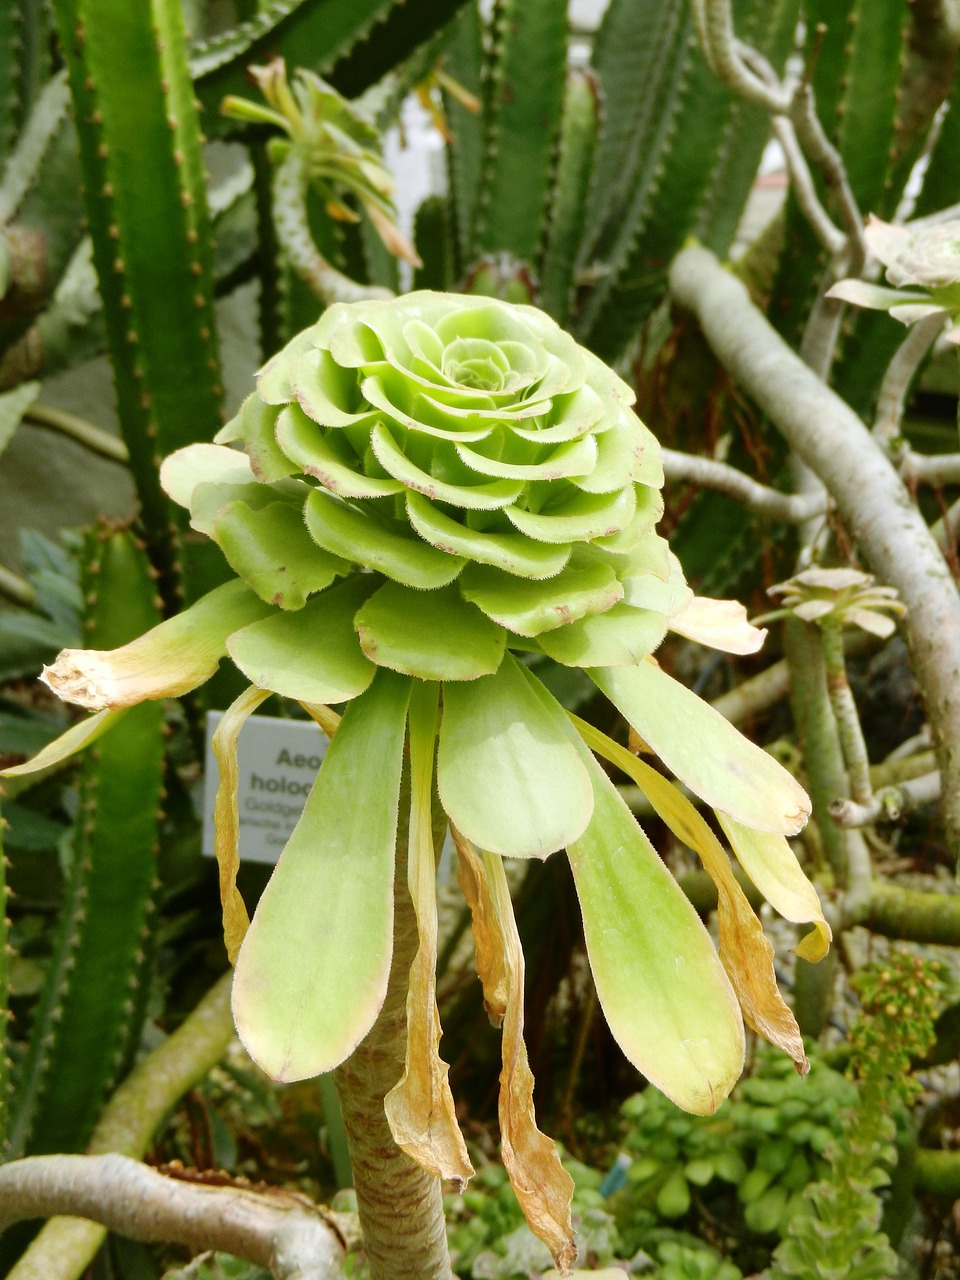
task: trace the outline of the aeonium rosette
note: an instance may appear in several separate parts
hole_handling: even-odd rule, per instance
[[[853,278],[839,281],[826,294],[865,308],[884,310],[907,326],[936,315],[950,322],[944,335],[947,341],[960,345],[960,219],[912,226],[889,224],[871,214],[864,234],[868,248],[884,267],[886,277],[892,288]]]
[[[471,906],[488,1008],[504,1025],[503,1153],[531,1223],[561,1258],[568,1257],[569,1217],[559,1206],[564,1175],[548,1142],[532,1129],[531,1083],[522,1044],[522,960],[500,858],[543,858],[565,846],[573,869],[598,996],[614,1034],[632,1063],[684,1108],[712,1113],[740,1074],[744,1049],[743,1019],[804,1063],[800,1034],[776,987],[770,949],[716,834],[689,800],[658,771],[565,711],[533,673],[530,654],[583,668],[663,762],[711,807],[748,876],[787,918],[816,925],[797,950],[818,959],[830,936],[818,902],[785,838],[801,828],[810,806],[797,781],[650,658],[668,629],[737,652],[753,651],[762,639],[736,604],[694,599],[656,524],[662,510],[659,446],[632,410],[630,388],[534,307],[422,291],[391,301],[334,306],[266,365],[251,396],[214,444],[189,446],[166,460],[161,477],[170,496],[190,509],[191,526],[216,540],[237,577],[131,645],[112,653],[68,650],[45,675],[60,694],[107,717],[144,698],[178,695],[202,682],[226,653],[251,683],[221,721],[218,849],[228,952],[235,961],[234,1010],[240,1035],[253,1057],[279,1080],[324,1073],[345,1059],[371,1028],[384,997],[392,951],[394,865],[404,754],[409,758],[409,878],[421,944],[410,974],[407,1070],[385,1102],[396,1141],[438,1175],[463,1179],[471,1172],[437,1049],[435,858],[430,806],[436,792],[458,844],[461,883]],[[322,723],[331,724],[330,704],[346,704],[316,783],[250,923],[236,889],[236,741],[242,721],[271,691],[299,701]],[[631,775],[681,840],[696,849],[719,887],[720,955],[592,752]],[[80,736],[103,731],[96,716]]]

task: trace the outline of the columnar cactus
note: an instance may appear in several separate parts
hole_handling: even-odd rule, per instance
[[[524,1083],[519,955],[500,858],[544,857],[566,846],[583,910],[587,946],[601,1004],[626,1055],[675,1101],[696,1112],[714,1111],[741,1071],[745,1019],[804,1062],[797,1026],[776,990],[770,950],[716,838],[690,803],[648,766],[563,711],[528,665],[531,654],[585,669],[668,767],[712,807],[749,875],[789,919],[816,922],[802,954],[822,955],[830,931],[785,838],[805,822],[808,800],[794,778],[661,669],[650,656],[669,628],[742,653],[763,639],[735,605],[694,599],[665,541],[656,533],[662,477],[657,441],[631,410],[632,392],[617,376],[537,309],[481,298],[420,292],[390,301],[335,305],[264,367],[252,396],[212,444],[189,446],[166,459],[162,481],[197,529],[215,539],[238,577],[121,651],[65,651],[45,677],[62,696],[94,710],[182,693],[204,680],[225,652],[252,684],[222,721],[219,853],[228,951],[235,960],[234,1011],[240,1035],[254,1058],[279,1080],[327,1072],[350,1055],[376,1019],[390,970],[394,860],[405,744],[410,758],[410,881],[421,947],[410,973],[407,1072],[387,1099],[387,1114],[399,1144],[437,1174],[464,1179],[470,1172],[437,1049],[440,1033],[433,988],[436,947],[431,798],[437,791],[461,851],[461,881],[472,906],[487,1004],[505,1020],[504,1151],[518,1186],[549,1181]],[[335,719],[323,704],[347,704],[314,788],[249,925],[236,888],[235,743],[243,719],[272,691],[299,701],[326,725]],[[585,743],[632,773],[679,835],[701,853],[721,892],[721,956]],[[568,1217],[524,1204],[560,1260],[568,1259]]]

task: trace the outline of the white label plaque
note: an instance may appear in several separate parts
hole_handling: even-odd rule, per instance
[[[329,740],[312,721],[296,721],[252,714],[241,729],[238,745],[239,782],[238,786],[239,838],[240,855],[243,860],[275,863],[294,828],[315,780]],[[219,770],[212,748],[212,737],[223,713],[210,711],[206,717],[206,766],[203,809],[203,854],[214,855],[214,804],[219,781]]]

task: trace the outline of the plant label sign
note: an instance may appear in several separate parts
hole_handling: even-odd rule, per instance
[[[299,819],[329,742],[327,737],[312,721],[296,721],[266,716],[251,715],[243,725],[238,742],[239,781],[238,786],[239,842],[241,860],[275,863]],[[214,804],[219,782],[219,771],[212,747],[212,738],[222,716],[222,712],[208,711],[206,718],[206,765],[203,807],[203,854],[214,856]]]

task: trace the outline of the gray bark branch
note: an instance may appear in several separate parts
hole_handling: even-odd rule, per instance
[[[670,270],[670,287],[676,302],[695,313],[710,345],[725,368],[769,416],[794,451],[826,485],[847,528],[880,581],[895,586],[908,609],[903,627],[930,724],[943,786],[943,814],[948,839],[955,853],[960,853],[960,597],[945,559],[899,476],[856,414],[797,357],[754,305],[743,285],[704,248],[692,247],[681,251]]]
[[[271,1189],[266,1192],[235,1186],[213,1186],[171,1177],[124,1156],[113,1154],[97,1156],[46,1156],[25,1158],[0,1167],[0,1231],[20,1220],[62,1214],[92,1219],[115,1231],[139,1241],[178,1243],[196,1254],[209,1250],[223,1251],[269,1269],[278,1280],[331,1280],[338,1275],[345,1253],[344,1240],[332,1219],[291,1193]]]

